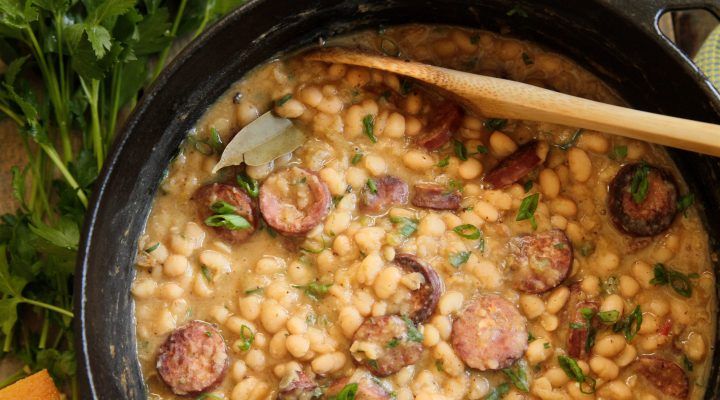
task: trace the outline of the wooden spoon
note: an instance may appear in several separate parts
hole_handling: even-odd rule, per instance
[[[439,87],[463,99],[485,116],[539,121],[606,132],[645,141],[720,157],[720,125],[700,122],[651,113],[602,103],[568,95],[518,82],[459,71],[345,48],[334,47],[313,50],[305,54],[308,59],[327,62],[356,65],[388,71],[413,78]]]

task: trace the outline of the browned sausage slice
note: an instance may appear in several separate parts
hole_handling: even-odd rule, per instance
[[[452,336],[452,344],[457,354],[469,367],[481,370],[496,370],[508,367],[516,360],[522,357],[527,347],[527,335],[526,321],[513,304],[497,295],[484,295],[477,298],[470,303],[453,323]]]
[[[277,398],[279,400],[308,400],[317,396],[318,392],[318,383],[302,370],[294,370],[283,377],[278,386],[279,392]]]
[[[453,134],[459,127],[462,120],[463,110],[457,105],[447,100],[440,104],[428,123],[425,131],[426,133],[419,138],[418,143],[430,151],[438,149],[444,145],[449,141]]]
[[[396,177],[387,175],[373,180],[375,187],[375,192],[367,187],[362,191],[362,205],[364,210],[374,212],[381,211],[392,205],[406,204],[408,200],[409,189],[407,183]]]
[[[442,282],[434,268],[414,255],[410,254],[396,254],[394,262],[403,269],[406,273],[413,273],[417,272],[423,275],[424,282],[418,289],[411,292],[411,301],[407,304],[401,305],[400,313],[404,315],[408,315],[410,319],[417,323],[425,322],[432,314],[436,307],[443,289]]]
[[[412,199],[412,204],[418,207],[440,210],[457,210],[460,206],[461,200],[461,196],[460,192],[456,190],[452,190],[438,184],[430,183],[419,183],[414,186],[414,195]]]
[[[508,265],[512,271],[514,286],[519,290],[530,293],[543,293],[559,285],[569,274],[573,261],[573,252],[571,244],[565,233],[557,228],[546,232],[513,237],[508,243],[510,254]]]
[[[250,197],[239,187],[227,184],[217,183],[201,186],[193,195],[192,198],[198,205],[198,213],[201,220],[204,221],[215,213],[211,210],[211,206],[216,203],[222,201],[227,203],[234,207],[237,214],[243,217],[250,223],[251,227],[246,229],[237,229],[235,230],[223,227],[213,227],[214,232],[224,240],[233,243],[238,244],[244,242],[255,232],[258,222],[258,218],[256,209]]]
[[[620,169],[610,184],[609,188],[608,205],[613,223],[620,231],[633,236],[654,236],[668,229],[676,216],[678,192],[676,181],[668,171],[643,163],[627,164]],[[634,179],[638,184],[644,180],[647,184],[647,193],[644,199],[640,196],[633,197],[632,189]],[[635,193],[642,193],[641,189]],[[641,177],[646,175],[646,180]]]
[[[352,376],[341,378],[333,382],[327,389],[324,397],[329,398],[333,396],[337,396],[347,385],[357,383],[357,391],[354,398],[356,400],[391,400],[391,396],[390,391],[383,387],[376,378],[375,378],[366,371],[362,370],[357,370]]]
[[[271,174],[261,185],[259,196],[260,209],[265,220],[270,226],[282,234],[291,235],[303,235],[319,224],[328,214],[331,201],[331,195],[325,183],[321,181],[315,173],[299,167],[291,167]]]
[[[503,160],[491,171],[485,176],[484,180],[494,188],[499,189],[510,185],[520,180],[541,164],[542,160],[538,154],[538,141],[532,141],[522,146],[512,154]]]
[[[689,380],[682,368],[677,363],[655,356],[640,356],[636,362],[639,373],[649,382],[665,395],[680,399],[684,399],[688,397],[689,391]]]
[[[415,325],[408,319],[404,319],[396,315],[387,315],[385,316],[373,317],[366,319],[353,336],[353,343],[350,348],[353,358],[364,365],[374,375],[383,377],[393,374],[408,365],[416,363],[420,358],[423,350],[422,337],[416,330]]]
[[[161,378],[175,394],[183,396],[188,395],[197,395],[214,389],[221,383],[226,373],[229,359],[225,342],[219,331],[211,324],[202,321],[194,320],[175,330],[160,347],[157,362],[157,369]]]

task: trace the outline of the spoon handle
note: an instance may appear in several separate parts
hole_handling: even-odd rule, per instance
[[[391,57],[371,54],[356,50],[335,47],[311,51],[305,56],[313,60],[362,66],[387,71],[406,76],[434,85],[458,96],[477,109],[483,116],[531,120],[600,131],[663,145],[720,157],[720,125],[661,115],[598,102],[564,94],[523,83],[497,78],[473,74]]]

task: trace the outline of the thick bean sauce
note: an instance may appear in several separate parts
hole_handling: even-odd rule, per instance
[[[420,84],[389,73],[348,66],[311,62],[296,54],[259,67],[237,83],[208,110],[189,135],[160,188],[139,246],[133,294],[136,304],[138,353],[152,399],[201,398],[243,400],[334,398],[418,400],[474,399],[696,399],[702,395],[714,341],[715,288],[707,237],[680,175],[663,150],[649,144],[592,131],[519,120],[500,120],[465,109]],[[528,43],[485,32],[450,27],[409,25],[335,39],[333,43],[363,47],[452,68],[511,79],[609,103],[622,103],[602,82],[567,59]],[[308,137],[301,147],[264,165],[227,167],[212,174],[223,147],[242,128],[267,111],[288,119]]]

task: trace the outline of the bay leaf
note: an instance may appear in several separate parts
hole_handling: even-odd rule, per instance
[[[291,126],[280,135],[244,154],[244,161],[247,165],[254,166],[258,166],[263,165],[285,154],[292,152],[304,144],[307,139],[303,132],[294,126]]]
[[[244,154],[260,146],[283,134],[289,128],[293,126],[289,119],[278,117],[268,111],[246,126],[241,129],[228,144],[223,152],[219,161],[212,170],[213,173],[224,167],[241,164],[244,160]]]

